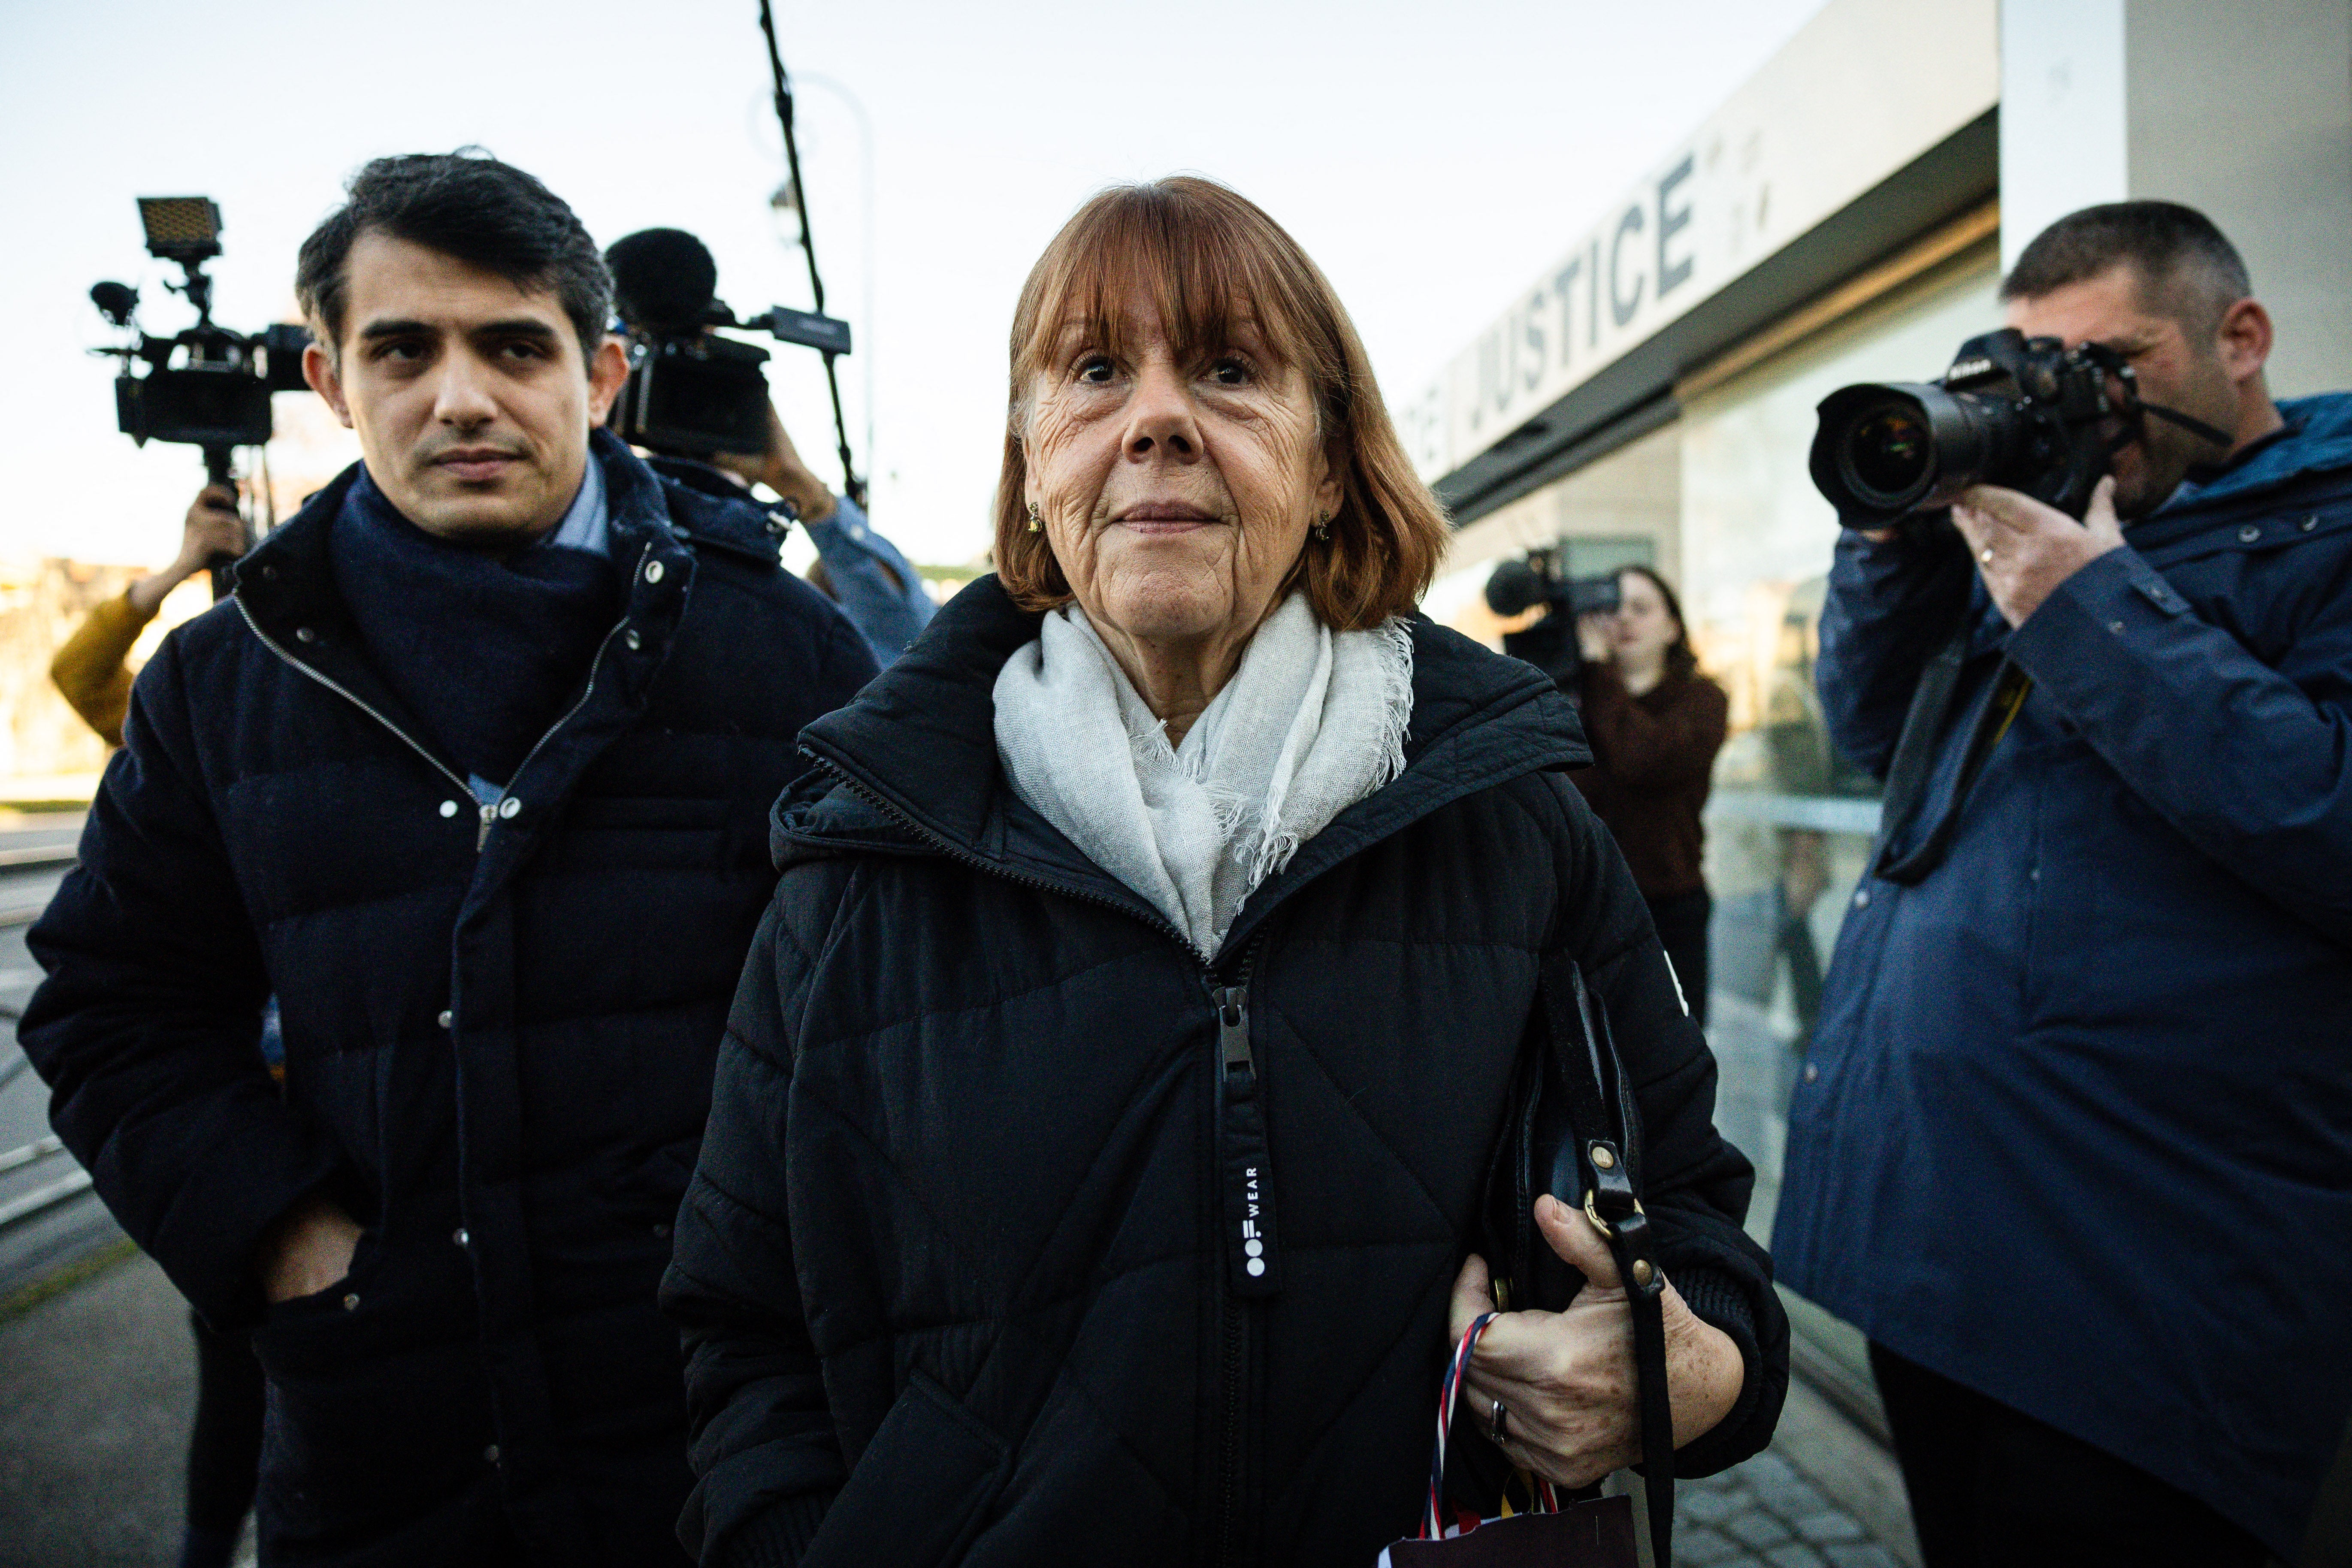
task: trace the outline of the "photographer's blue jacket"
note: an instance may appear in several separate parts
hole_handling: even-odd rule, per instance
[[[1902,1355],[2110,1452],[2195,1495],[2290,1557],[2352,1406],[2352,394],[2283,404],[2288,431],[2202,488],[2187,486],[2010,631],[1955,540],[1841,541],[1822,624],[1819,687],[1833,738],[1856,762],[1885,774],[1923,664],[1964,613],[1974,638],[1915,833],[1951,810],[1959,755],[2006,652],[2035,684],[1963,805],[1947,860],[1912,887],[1865,877],[1845,917],[1810,1057],[1794,1096],[1775,1247],[1781,1279]]]

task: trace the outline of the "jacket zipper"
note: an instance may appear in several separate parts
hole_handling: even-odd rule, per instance
[[[1215,970],[1171,923],[1155,916],[1144,922],[1164,932],[1201,965],[1217,1020],[1217,1132],[1221,1215],[1226,1219],[1218,1281],[1221,1349],[1218,1512],[1213,1530],[1219,1563],[1238,1563],[1242,1549],[1241,1512],[1249,1353],[1249,1310],[1244,1298],[1273,1295],[1277,1282],[1270,1157],[1248,1012],[1249,982],[1267,937],[1262,929],[1247,943],[1230,986],[1217,986]],[[928,828],[831,760],[804,746],[801,752],[856,795],[952,859],[1022,886],[1087,901],[1142,919],[1131,908],[1114,900],[1012,870],[965,850]],[[1252,1240],[1261,1245],[1255,1256],[1247,1247]]]
[[[478,852],[486,845],[490,825],[508,797],[513,779],[519,778],[556,733],[585,707],[593,696],[605,655],[617,635],[627,626],[629,616],[625,612],[600,641],[581,695],[531,746],[506,785],[501,787],[498,800],[481,806],[481,827],[478,839]],[[641,576],[654,544],[648,540],[627,581],[634,582]]]
[[[298,658],[263,631],[241,596],[236,598],[239,612],[257,638],[284,663],[352,703],[416,753],[469,799],[476,799],[472,784],[459,776],[430,751],[377,709],[327,675]],[[513,775],[518,778],[557,731],[581,711],[593,693],[604,655],[614,637],[627,624],[626,615],[610,629],[599,645],[580,699],[536,741]],[[511,779],[493,802],[477,802],[478,825],[476,848],[478,854],[486,847],[488,837],[511,788]],[[652,544],[648,542],[641,554],[637,571],[642,572],[645,557],[650,554]]]
[[[344,699],[401,741],[470,799],[473,795],[473,787],[387,716],[330,677],[290,654],[260,627],[242,597],[236,599],[237,605],[250,630],[264,646],[291,668]],[[481,837],[486,837],[493,807],[479,806],[482,818]],[[478,851],[482,839],[478,837]]]
[[[1244,1556],[1244,1438],[1251,1352],[1251,1300],[1274,1295],[1279,1289],[1277,1231],[1272,1196],[1270,1153],[1261,1083],[1251,1041],[1248,986],[1265,937],[1262,931],[1248,943],[1232,985],[1209,990],[1218,1022],[1219,1059],[1216,1141],[1221,1169],[1223,1231],[1220,1301],[1222,1370],[1218,1502],[1215,1533],[1219,1564],[1239,1563]]]

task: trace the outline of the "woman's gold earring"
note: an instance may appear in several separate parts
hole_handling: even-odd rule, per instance
[[[1038,504],[1033,501],[1027,505],[1027,521],[1026,531],[1033,534],[1042,531],[1042,519]]]
[[[1313,529],[1314,537],[1319,542],[1328,542],[1329,538],[1328,525],[1332,519],[1328,512],[1318,515]]]

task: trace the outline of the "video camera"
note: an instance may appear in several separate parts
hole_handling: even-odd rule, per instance
[[[1585,615],[1612,613],[1620,606],[1622,594],[1619,577],[1614,572],[1579,579],[1567,574],[1562,548],[1554,546],[1531,550],[1521,559],[1503,562],[1490,576],[1484,593],[1489,608],[1499,616],[1515,617],[1539,604],[1549,605],[1553,617],[1564,616],[1570,621]]]
[[[1856,385],[1837,390],[1822,402],[1810,465],[1815,486],[1849,522],[1882,524],[1951,504],[1968,487],[1984,482],[2018,489],[2080,520],[2115,451],[2141,436],[2145,416],[2154,414],[2227,444],[2227,437],[2174,411],[2140,401],[2133,369],[2116,352],[2092,342],[2068,349],[2056,337],[2032,338],[2009,328],[1967,340],[1940,382]]]
[[[185,298],[198,313],[195,326],[166,338],[138,331],[135,342],[94,351],[123,361],[116,384],[118,426],[142,446],[151,439],[202,447],[209,477],[216,483],[231,479],[229,450],[237,446],[264,446],[272,436],[271,393],[306,389],[300,363],[310,334],[300,325],[277,324],[256,335],[236,333],[212,321],[210,279],[202,263],[220,254],[221,213],[214,201],[199,197],[138,197],[149,254],[182,265],[185,281],[165,287]],[[104,280],[90,289],[90,300],[111,324],[132,331],[141,297],[135,288]],[[134,373],[138,361],[149,367],[143,376]]]
[[[769,395],[762,365],[772,357],[765,349],[717,334],[718,328],[759,331],[832,355],[850,353],[850,327],[836,318],[779,307],[740,321],[715,294],[716,265],[708,248],[694,235],[676,228],[650,228],[626,236],[607,249],[622,329],[630,340],[630,374],[607,423],[624,441],[667,456],[706,460],[717,453],[758,454],[768,447]]]
[[[1515,618],[1539,605],[1549,605],[1549,613],[1526,627],[1503,635],[1505,653],[1542,668],[1573,696],[1582,662],[1577,624],[1582,616],[1613,613],[1622,601],[1620,579],[1616,572],[1579,578],[1567,574],[1564,548],[1557,545],[1528,551],[1524,558],[1502,562],[1491,574],[1484,592],[1487,605],[1496,616]]]

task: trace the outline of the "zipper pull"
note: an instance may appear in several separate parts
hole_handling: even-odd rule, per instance
[[[1280,1288],[1267,1120],[1250,1039],[1246,984],[1210,991],[1217,1016],[1221,1070],[1217,1099],[1217,1137],[1223,1189],[1230,1289],[1241,1298],[1272,1295]]]
[[[498,814],[496,805],[485,803],[478,806],[479,823],[477,847],[478,854],[486,846],[488,838]]]
[[[1249,1040],[1246,984],[1215,991],[1212,996],[1218,1012],[1220,1049],[1223,1069],[1228,1076],[1239,1070],[1254,1081],[1256,1074]]]

